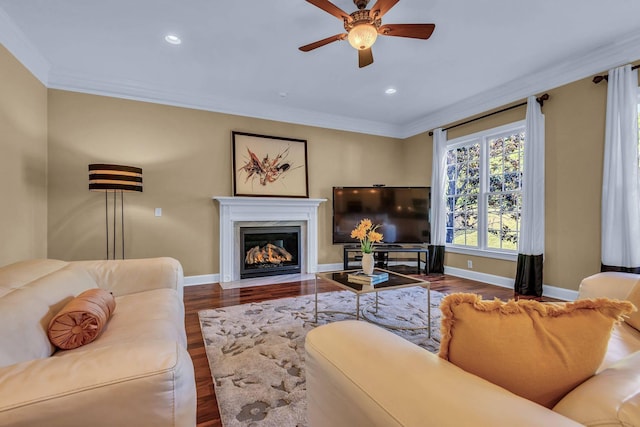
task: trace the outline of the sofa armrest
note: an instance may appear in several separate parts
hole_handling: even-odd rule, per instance
[[[305,344],[308,418],[310,427],[370,426],[515,426],[578,426],[579,424],[546,408],[513,394],[500,387],[467,372],[415,345],[387,331],[365,322],[355,321],[342,321],[318,327],[308,333]]]
[[[640,283],[640,275],[636,274],[619,272],[601,272],[583,279],[580,285],[578,299],[597,298],[603,297],[615,299],[626,300],[628,295],[635,285]]]
[[[557,412],[576,420],[586,426],[640,426],[640,351],[626,357],[579,385],[562,399],[553,409]]]
[[[86,269],[92,276],[100,288],[107,290],[118,296],[145,291],[153,289],[168,288],[176,290],[182,300],[184,281],[182,265],[175,259],[167,257],[159,258],[114,260],[76,261],[69,264]]]
[[[76,349],[57,356],[25,362],[0,369],[0,427],[46,426],[51,427],[101,427],[142,425],[165,426],[196,426],[196,393],[193,366],[187,351],[175,342],[158,340],[146,342],[133,346],[128,343],[90,350]]]

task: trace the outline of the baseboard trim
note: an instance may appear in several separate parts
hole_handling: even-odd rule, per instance
[[[513,288],[514,279],[475,271],[452,267],[445,266],[445,274],[453,276],[477,281],[506,288]],[[577,291],[547,285],[543,285],[543,295],[549,297],[569,301],[577,300],[578,295]],[[220,274],[205,274],[207,275],[186,276],[184,280],[184,286],[191,286],[216,283],[220,283]],[[340,263],[335,263],[331,264],[318,264],[318,272],[325,272],[342,270],[344,264]]]
[[[445,274],[486,283],[497,286],[513,289],[514,279],[475,271],[452,267],[445,266]],[[578,296],[578,292],[573,290],[547,285],[543,285],[543,295],[549,297],[568,301],[572,301],[576,300]]]
[[[543,295],[553,298],[555,298],[567,301],[575,301],[578,297],[578,291],[561,288],[548,285],[543,285]]]
[[[336,263],[332,264],[319,264],[318,267],[318,272],[323,272],[338,271],[343,269],[343,263]]]
[[[190,286],[208,284],[219,283],[220,279],[220,274],[205,274],[207,275],[187,276],[184,279],[184,286]]]

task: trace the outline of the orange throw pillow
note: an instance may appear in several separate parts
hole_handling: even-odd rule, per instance
[[[105,290],[97,288],[85,291],[66,304],[63,308],[51,321],[48,328],[48,335],[52,344],[59,348],[66,350],[76,348],[94,341],[101,332],[115,308],[115,300],[112,294]]]
[[[458,293],[449,295],[442,300],[441,307],[442,316],[440,356],[468,372],[472,373],[527,399],[549,408],[553,407],[560,399],[574,388],[595,374],[605,355],[613,324],[632,311],[633,307],[630,302],[605,299],[581,300],[570,303],[541,303],[533,300],[483,301],[480,295]]]

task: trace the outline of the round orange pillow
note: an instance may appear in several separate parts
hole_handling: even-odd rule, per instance
[[[52,344],[61,349],[67,350],[76,348],[89,343],[96,339],[101,332],[115,308],[115,300],[112,294],[102,289],[96,288],[85,291],[66,304],[63,308],[51,321],[48,328],[48,337]]]

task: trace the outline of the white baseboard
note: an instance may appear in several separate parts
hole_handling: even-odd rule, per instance
[[[445,274],[481,282],[501,287],[513,289],[514,285],[514,279],[475,271],[452,267],[445,266]],[[549,297],[569,301],[577,299],[578,295],[577,291],[547,285],[543,285],[543,295]]]
[[[561,288],[543,284],[543,295],[548,297],[555,298],[566,301],[575,301],[578,297],[578,291]]]
[[[343,263],[336,263],[332,264],[319,264],[318,267],[318,272],[322,272],[337,271],[343,270]]]
[[[201,285],[206,284],[219,283],[220,278],[220,274],[205,274],[207,275],[187,276],[184,279],[184,286],[188,286]]]
[[[445,266],[445,274],[477,281],[506,288],[513,289],[514,279],[475,271]],[[577,300],[578,292],[576,291],[547,285],[543,285],[543,295],[553,298],[569,301]],[[186,276],[184,282],[184,286],[190,286],[215,283],[219,283],[220,278],[220,274],[205,274],[207,275],[190,276]],[[318,272],[338,271],[343,269],[343,263],[335,263],[331,264],[318,264]]]

